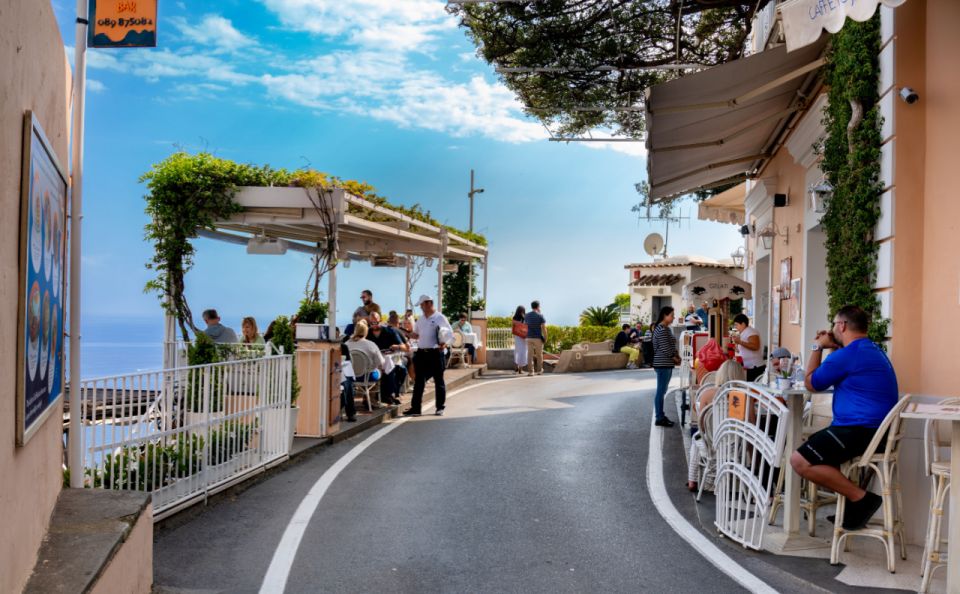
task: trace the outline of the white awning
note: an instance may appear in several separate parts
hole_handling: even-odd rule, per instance
[[[699,203],[698,219],[741,225],[745,224],[745,213],[746,181]]]
[[[874,14],[879,3],[892,8],[902,5],[906,0],[860,0],[848,2],[837,0],[789,0],[778,7],[783,25],[787,51],[793,51],[816,42],[824,29],[831,33],[837,33],[842,28],[847,17],[860,22],[868,21]]]
[[[719,273],[698,278],[683,287],[683,296],[685,301],[691,302],[703,300],[721,300],[726,299],[737,300],[743,298],[752,300],[752,284],[731,274]]]
[[[772,153],[789,120],[806,106],[805,98],[816,84],[818,70],[823,64],[825,38],[817,43],[788,54],[784,45],[652,87],[647,92],[647,123],[648,172],[651,199],[658,200],[725,183],[740,181],[756,173]]]

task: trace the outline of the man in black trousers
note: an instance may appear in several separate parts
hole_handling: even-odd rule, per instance
[[[432,298],[426,295],[421,295],[417,303],[424,314],[416,321],[411,337],[418,340],[418,347],[413,358],[415,378],[411,407],[403,412],[404,416],[417,416],[421,414],[422,399],[426,380],[433,377],[435,383],[436,403],[436,416],[444,415],[446,391],[443,375],[444,371],[444,358],[443,353],[447,343],[453,336],[452,328],[446,317],[441,313],[435,310]]]

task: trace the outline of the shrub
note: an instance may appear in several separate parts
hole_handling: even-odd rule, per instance
[[[512,317],[506,316],[491,316],[487,318],[487,328],[512,328]]]
[[[293,328],[288,317],[280,315],[272,323],[273,331],[271,338],[271,343],[278,347],[282,347],[284,354],[293,355],[295,351],[295,344]],[[299,395],[300,388],[297,378],[295,361],[292,367],[291,386],[291,407],[295,404]]]
[[[328,313],[329,303],[316,301],[306,298],[301,301],[297,316],[297,322],[309,324],[322,324],[326,322]]]

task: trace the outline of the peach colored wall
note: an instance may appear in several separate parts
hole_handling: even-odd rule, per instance
[[[759,177],[777,176],[777,184],[775,192],[788,194],[789,206],[773,209],[773,220],[781,233],[789,230],[788,243],[784,244],[784,238],[780,236],[775,238],[772,253],[772,268],[771,279],[774,287],[779,286],[781,260],[791,257],[791,278],[802,278],[804,269],[803,236],[804,207],[806,190],[805,185],[806,170],[800,165],[795,163],[793,157],[785,148],[781,148],[763,171]],[[786,347],[792,352],[798,352],[802,345],[801,326],[789,323],[789,302],[783,299],[780,303],[780,345]]]
[[[911,106],[894,97],[894,135],[890,142],[894,142],[894,216],[893,287],[891,317],[896,322],[892,334],[890,354],[897,373],[901,391],[912,392],[920,389],[922,352],[921,341],[925,333],[910,331],[910,321],[922,308],[925,291],[916,291],[917,287],[923,286],[924,269],[916,264],[923,258],[924,177],[925,148],[925,101]],[[925,52],[924,40],[925,1],[905,3],[895,11],[894,94],[902,86],[912,86],[923,98],[926,94],[924,70]]]
[[[923,219],[922,240],[923,246],[922,259],[923,271],[921,325],[919,332],[922,339],[920,390],[930,394],[960,395],[954,372],[956,341],[950,325],[943,322],[960,317],[960,269],[956,257],[960,228],[960,202],[957,198],[958,175],[957,146],[960,136],[960,75],[956,60],[960,53],[960,3],[953,0],[929,0],[926,4],[925,30],[904,32],[901,41],[912,39],[919,45],[925,39],[925,82],[922,69],[919,73],[903,71],[903,81],[915,87],[920,94],[919,102],[898,111],[898,115],[910,111],[910,107],[919,107],[925,111],[925,154],[922,160],[924,181],[923,192]],[[915,202],[916,196],[898,195],[898,201]],[[907,319],[915,319],[917,311],[906,311]],[[901,121],[897,122],[898,133],[906,131]],[[918,1],[910,10],[917,10],[924,5]],[[902,11],[914,3],[909,2],[896,10]],[[898,13],[898,21],[910,12]],[[897,172],[899,184],[900,168],[898,163]]]
[[[153,532],[152,506],[148,505],[135,524],[133,529],[92,589],[91,594],[149,594],[152,588],[153,578],[152,554]]]
[[[4,341],[0,349],[0,509],[0,522],[4,535],[0,540],[0,592],[20,592],[34,567],[38,549],[60,490],[62,455],[59,407],[24,448],[15,447],[15,425],[17,334],[17,317],[19,289],[19,220],[23,113],[29,108],[36,113],[62,164],[68,164],[68,81],[70,74],[56,20],[48,0],[4,0],[0,5],[0,104],[0,335]]]

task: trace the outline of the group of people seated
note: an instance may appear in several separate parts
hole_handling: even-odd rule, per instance
[[[260,334],[255,318],[251,316],[243,317],[241,324],[241,334],[239,339],[234,329],[222,324],[221,319],[216,309],[208,309],[203,311],[202,318],[205,324],[205,329],[201,331],[217,344],[265,344],[265,340],[269,340],[272,326],[268,328],[266,336]]]
[[[847,531],[863,528],[882,504],[883,497],[848,479],[839,469],[843,464],[863,454],[887,415],[897,405],[899,394],[896,373],[886,353],[868,337],[871,316],[858,306],[845,306],[836,313],[832,329],[819,331],[814,339],[804,378],[805,389],[812,393],[833,390],[832,403],[833,416],[830,426],[814,433],[796,450],[789,454],[790,467],[801,477],[820,486],[844,495],[847,499],[844,517],[837,519]],[[729,381],[755,381],[751,371],[760,366],[754,365],[748,368],[733,358],[721,364],[713,384],[696,390],[694,409],[699,416],[708,415],[716,397]],[[692,491],[698,488],[698,481],[710,479],[699,475],[698,465],[711,436],[696,433],[689,455],[688,488]],[[771,356],[773,371],[777,371],[778,362],[791,354],[785,349],[776,349]],[[741,330],[738,346],[754,342]],[[696,385],[700,384],[704,374],[701,368]],[[824,351],[830,351],[830,355],[823,359]],[[746,321],[740,320],[745,328]]]
[[[641,323],[637,322],[634,328],[625,323],[621,327],[621,331],[615,336],[612,352],[617,353],[624,353],[628,355],[627,369],[633,369],[650,366],[653,358],[652,334],[649,328],[644,329]]]

